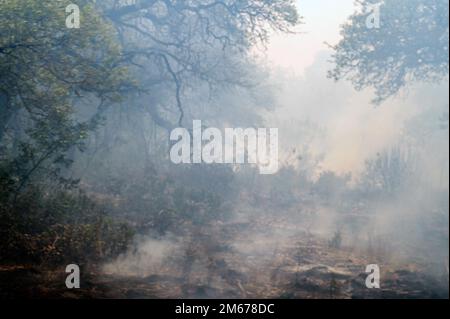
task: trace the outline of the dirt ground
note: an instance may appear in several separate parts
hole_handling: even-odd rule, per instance
[[[298,229],[287,221],[276,220],[278,227],[273,227],[274,221],[260,218],[257,224],[244,221],[236,221],[221,224],[198,231],[185,239],[183,245],[156,268],[152,267],[145,271],[122,271],[113,271],[97,266],[81,267],[81,289],[70,290],[65,287],[65,275],[64,268],[49,270],[29,265],[0,265],[0,298],[67,298],[71,299],[90,298],[145,298],[258,298],[315,299],[320,298],[335,299],[384,298],[448,298],[448,275],[433,275],[416,264],[395,264],[381,258],[375,260],[381,268],[381,289],[368,289],[365,284],[366,277],[365,270],[367,265],[375,263],[361,252],[347,247],[332,247],[329,242],[302,229]]]

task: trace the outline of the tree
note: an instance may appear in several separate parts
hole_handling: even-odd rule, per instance
[[[357,11],[342,28],[341,33],[343,38],[337,45],[332,47],[335,51],[333,58],[336,65],[334,69],[328,75],[336,80],[349,79],[358,91],[367,88],[374,88],[376,92],[375,103],[379,103],[396,94],[411,81],[432,81],[437,82],[448,77],[449,37],[449,0],[386,0],[382,2],[375,0],[364,0],[360,2],[362,9]],[[364,10],[380,3],[380,28],[368,28],[366,24],[370,14]]]
[[[123,87],[128,85],[125,68],[120,64],[121,50],[114,37],[114,29],[103,20],[89,1],[82,1],[81,6],[82,25],[80,29],[66,29],[66,7],[71,1],[6,0],[1,2],[0,21],[0,144],[2,150],[1,163],[17,181],[18,190],[28,181],[31,175],[35,173],[47,163],[56,166],[69,163],[65,157],[67,150],[75,146],[81,147],[83,141],[96,124],[95,109],[91,119],[79,121],[74,118],[75,102],[89,96],[95,96],[101,102],[117,99]]]
[[[121,43],[125,50],[124,55],[140,82],[139,95],[149,102],[144,107],[158,125],[169,130],[176,126],[183,126],[186,115],[186,109],[183,97],[187,91],[197,91],[206,85],[210,89],[233,86],[250,87],[254,84],[246,73],[252,63],[248,57],[251,48],[258,43],[267,43],[270,31],[290,32],[291,28],[298,23],[299,19],[293,0],[227,0],[223,1],[207,0],[186,1],[182,0],[140,0],[129,2],[110,0],[98,4],[106,17],[110,19],[120,35]],[[164,95],[164,99],[158,99],[154,97]]]
[[[254,85],[249,76],[251,63],[250,49],[258,43],[266,43],[271,31],[289,32],[299,19],[293,1],[241,0],[212,1],[208,0],[185,1],[175,0],[141,0],[133,1],[111,0],[102,1],[86,0],[76,2],[81,8],[81,29],[66,29],[66,7],[71,1],[4,0],[0,17],[1,34],[0,39],[0,145],[3,155],[2,162],[19,180],[19,188],[47,163],[57,172],[62,166],[70,164],[66,154],[75,147],[82,148],[87,134],[98,126],[99,114],[121,98],[132,98],[130,105],[149,114],[155,123],[167,130],[183,125],[187,111],[183,99],[190,92],[204,92],[204,88],[214,89],[235,86],[248,88]],[[138,86],[133,86],[127,77],[127,70],[137,81]]]
[[[124,106],[116,105],[107,109],[107,121],[90,141],[92,146],[87,153],[90,157],[82,156],[91,164],[96,156],[102,163],[105,156],[113,162],[121,161],[121,154],[135,152],[133,167],[137,169],[145,169],[149,163],[165,163],[168,152],[168,132],[179,126],[191,127],[192,119],[202,119],[206,125],[219,126],[230,123],[236,126],[256,126],[262,124],[261,110],[273,107],[270,85],[265,85],[268,78],[267,73],[253,58],[252,48],[268,41],[269,34],[274,31],[289,32],[299,20],[293,1],[228,0],[224,1],[199,0],[191,1],[159,1],[151,0],[127,1],[109,0],[96,3],[98,11],[115,26],[123,52],[123,61],[138,84],[135,90],[129,90],[124,96]]]
[[[404,147],[399,146],[379,153],[373,158],[366,161],[366,167],[360,181],[360,185],[362,189],[369,194],[376,195],[386,198],[391,198],[399,195],[411,181],[413,173],[417,171],[417,159],[415,155]]]

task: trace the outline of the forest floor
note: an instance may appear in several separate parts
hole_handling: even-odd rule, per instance
[[[281,219],[259,218],[257,223],[244,220],[219,224],[195,233],[159,264],[146,267],[145,264],[127,266],[126,271],[120,268],[86,267],[81,273],[81,289],[72,290],[66,289],[64,268],[49,270],[29,265],[0,265],[0,299],[19,297],[34,298],[211,298],[332,298],[340,299],[359,298],[448,298],[448,277],[431,276],[426,270],[415,264],[393,264],[381,258],[377,260],[381,269],[381,289],[368,289],[365,284],[367,276],[365,272],[366,266],[375,262],[357,250],[344,247],[331,247],[329,242],[302,229],[297,229],[294,223]],[[142,263],[139,258],[131,262]]]

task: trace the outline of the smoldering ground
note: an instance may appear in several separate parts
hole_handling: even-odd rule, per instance
[[[446,132],[440,129],[439,118],[445,111],[448,95],[443,93],[445,85],[436,87],[423,84],[403,98],[394,99],[379,109],[370,105],[371,92],[356,93],[345,84],[324,83],[320,74],[328,65],[320,56],[306,76],[286,81],[279,96],[280,111],[266,118],[268,124],[281,126],[280,141],[284,167],[273,177],[261,177],[250,167],[243,166],[234,171],[232,186],[235,190],[225,220],[213,220],[199,226],[185,224],[182,231],[158,238],[140,239],[131,250],[105,268],[106,273],[122,276],[171,278],[173,297],[330,297],[330,284],[341,287],[331,294],[337,297],[353,297],[366,294],[362,277],[367,264],[380,264],[387,287],[380,293],[372,292],[372,296],[405,296],[415,291],[415,296],[448,295],[448,235],[448,186],[445,182],[448,171],[441,165],[449,159]],[[291,92],[292,88],[314,86],[314,81],[321,82],[320,87],[329,86],[335,93],[327,98],[334,103],[318,102],[309,90]],[[428,118],[430,122],[426,145],[415,144],[421,132],[412,129],[413,122]],[[440,92],[428,109],[420,107],[432,92]],[[375,128],[383,122],[383,133]],[[329,106],[331,112],[322,112]],[[406,108],[414,110],[405,114]],[[344,126],[340,119],[347,119]]]
[[[346,203],[341,189],[339,199],[322,198],[311,190],[297,195],[293,198],[279,198],[275,195],[259,191],[255,194],[247,191],[239,200],[239,205],[233,209],[232,216],[223,221],[214,221],[201,225],[184,225],[181,233],[140,239],[130,251],[105,267],[105,274],[127,278],[137,278],[150,283],[150,289],[156,296],[212,298],[232,297],[247,298],[266,297],[309,298],[394,297],[444,297],[448,292],[445,283],[448,278],[447,229],[445,223],[445,207],[448,203],[443,196],[436,195],[410,200],[411,191],[396,199],[367,203],[360,199],[351,206],[353,194],[345,194]],[[379,264],[383,272],[381,292],[367,291],[364,282],[366,265]]]

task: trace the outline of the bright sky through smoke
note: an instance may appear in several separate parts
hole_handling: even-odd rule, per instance
[[[297,4],[300,15],[303,17],[303,24],[298,27],[301,34],[291,35],[281,34],[272,36],[268,49],[267,56],[270,62],[277,66],[289,69],[295,73],[300,74],[309,66],[312,65],[319,51],[328,50],[324,42],[332,44],[337,43],[340,38],[339,32],[340,30],[339,26],[345,22],[347,18],[353,13],[354,7],[354,0],[298,0]]]

